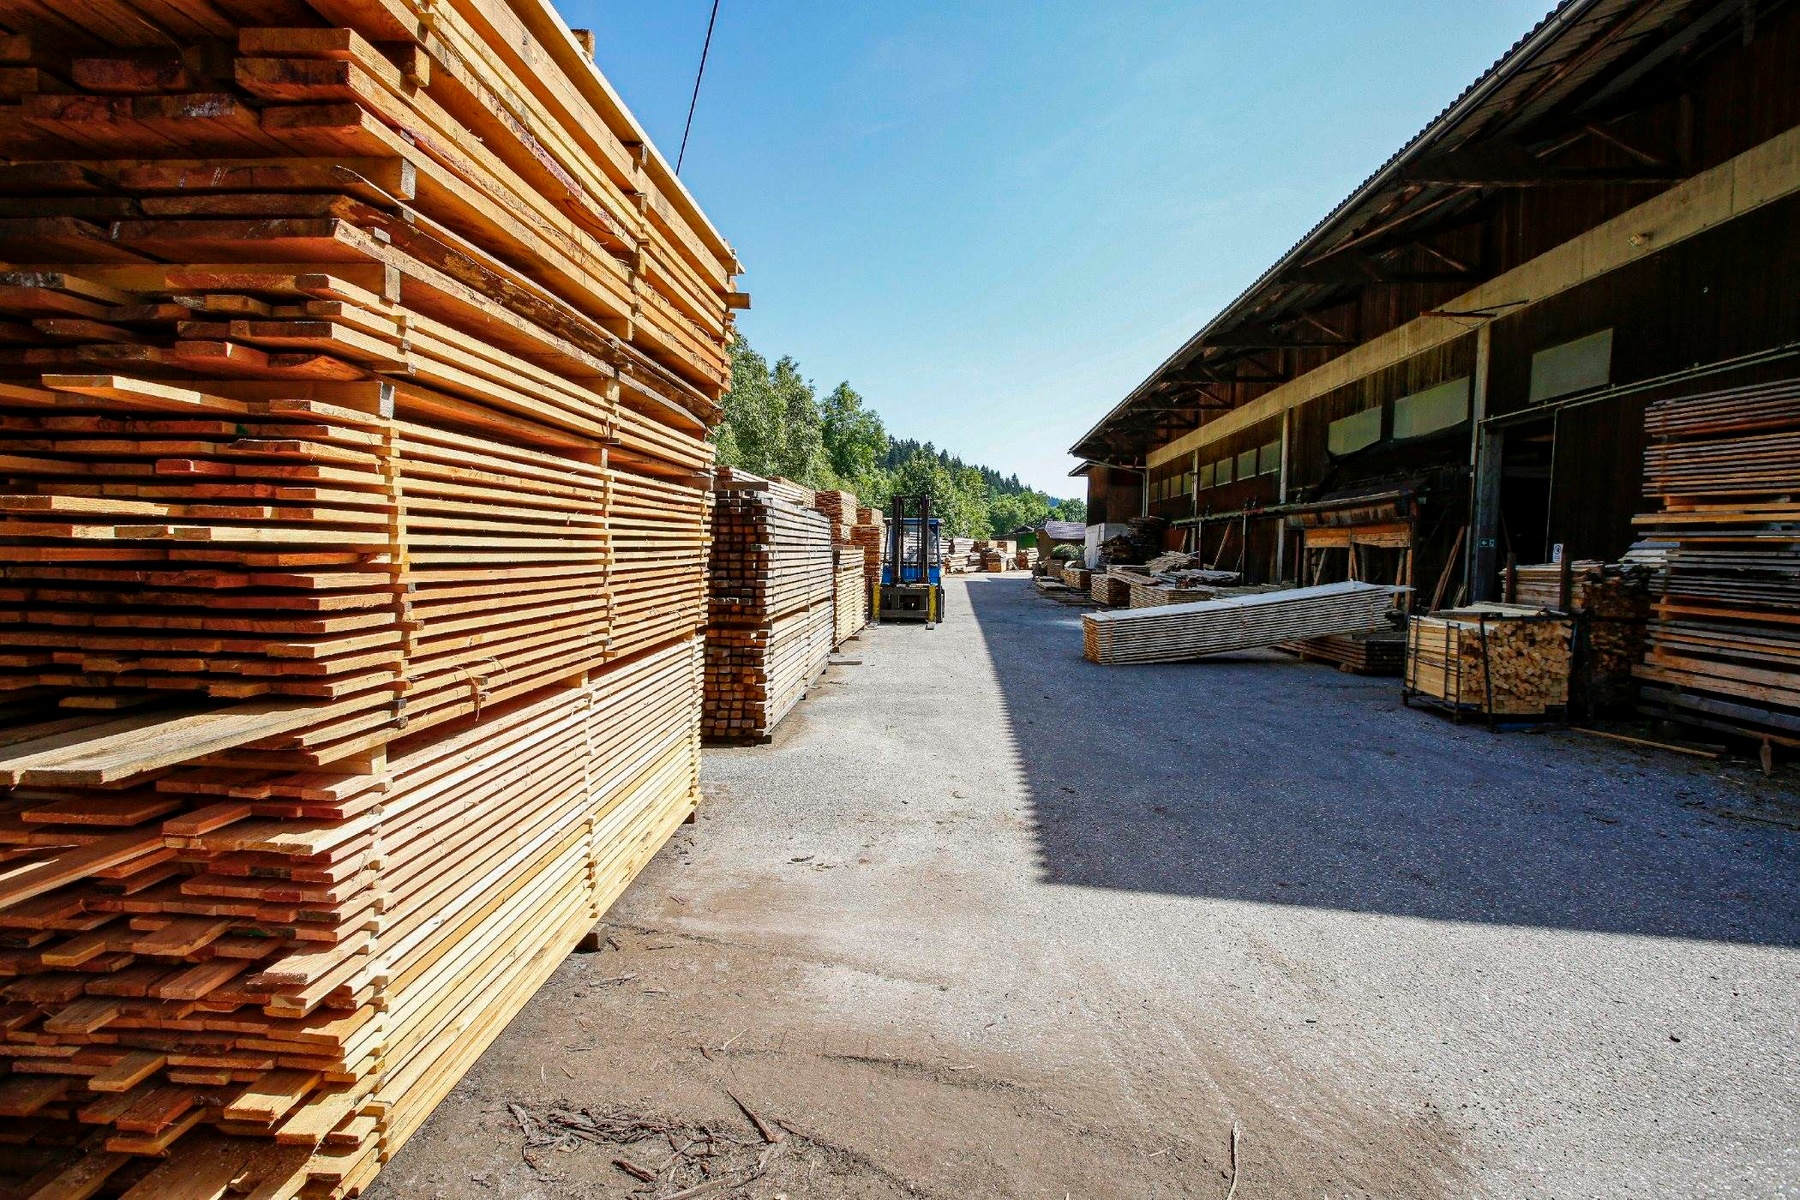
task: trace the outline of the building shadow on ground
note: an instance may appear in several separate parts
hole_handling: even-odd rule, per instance
[[[1402,706],[1398,680],[1356,677],[1267,650],[1179,665],[1100,667],[1081,658],[1080,610],[1042,597],[1020,575],[971,578],[967,594],[1001,685],[1035,819],[1045,883],[1297,905],[1425,918],[1781,945],[1800,945],[1800,832],[1739,817],[1760,781],[1739,768],[1636,752],[1566,733],[1494,732]]]

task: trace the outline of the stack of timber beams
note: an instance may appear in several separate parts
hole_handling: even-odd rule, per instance
[[[834,624],[833,645],[839,646],[857,635],[867,625],[868,611],[868,591],[864,562],[861,550],[853,545],[845,545],[834,548],[835,566],[833,586],[834,608]]]
[[[1109,571],[1093,573],[1090,594],[1095,603],[1116,607],[1128,607],[1134,582],[1142,578],[1126,573]]]
[[[1357,633],[1329,635],[1280,644],[1277,648],[1297,656],[1303,661],[1316,661],[1332,663],[1345,673],[1376,676],[1399,676],[1403,673],[1406,649],[1406,634],[1399,629],[1384,629]]]
[[[872,618],[873,586],[880,580],[885,534],[885,518],[880,508],[858,507],[856,523],[850,532],[850,543],[861,553],[865,579],[864,592],[865,618]]]
[[[703,733],[707,740],[728,743],[765,742],[826,666],[833,644],[835,622],[833,522],[813,507],[814,493],[785,480],[762,478],[730,468],[720,468],[716,482],[711,553],[708,571],[709,615],[706,634]]]
[[[1637,670],[1643,712],[1789,747],[1800,744],[1800,499],[1800,381],[1789,381],[1653,403],[1647,411],[1646,493],[1661,500],[1660,511],[1637,519],[1649,536],[1667,544],[1666,568],[1658,581],[1645,658]]]
[[[1296,639],[1382,627],[1401,589],[1353,581],[1304,588],[1270,591],[1186,604],[1083,614],[1084,654],[1090,661],[1103,664],[1182,662],[1221,652],[1273,646]]]
[[[0,1110],[7,1145],[0,1190],[25,1196],[344,1196],[360,1192],[697,802],[711,425],[726,378],[735,260],[545,0],[229,0],[205,5],[86,0],[78,7],[8,5],[0,45],[0,507],[5,621],[0,638]]]

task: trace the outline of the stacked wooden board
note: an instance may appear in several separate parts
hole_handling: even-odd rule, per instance
[[[1491,716],[1542,716],[1565,711],[1569,699],[1574,623],[1571,618],[1534,607],[1496,604],[1452,609],[1408,618],[1404,684],[1405,698],[1430,701],[1456,711]]]
[[[813,507],[825,515],[832,524],[833,542],[840,545],[849,543],[852,530],[857,522],[859,511],[855,494],[841,490],[820,490],[813,493]]]
[[[1302,660],[1332,663],[1346,673],[1379,676],[1398,676],[1403,673],[1407,636],[1399,629],[1382,629],[1360,632],[1328,635],[1280,644],[1278,648],[1294,654]]]
[[[1183,587],[1159,583],[1153,580],[1132,580],[1129,587],[1128,608],[1142,608],[1189,603],[1216,598],[1221,589],[1208,587]]]
[[[1646,412],[1645,491],[1660,501],[1660,511],[1637,519],[1648,536],[1667,546],[1643,662],[1637,667],[1643,711],[1769,742],[1800,746],[1800,498],[1800,381],[1787,381],[1653,403]]]
[[[1187,604],[1083,614],[1084,654],[1091,661],[1104,664],[1178,662],[1223,652],[1271,646],[1296,639],[1382,627],[1402,589],[1353,581],[1311,587],[1261,592]]]
[[[1072,561],[1062,570],[1062,580],[1066,585],[1079,591],[1084,595],[1089,595],[1093,584],[1094,572]]]
[[[741,471],[721,467],[716,483],[708,582],[709,612],[706,636],[703,735],[711,741],[765,742],[825,667],[835,640],[833,522],[813,507],[814,493],[787,481],[763,479]]]
[[[865,578],[864,598],[866,618],[871,615],[873,585],[880,580],[882,558],[884,553],[885,521],[880,509],[862,507],[857,510],[857,524],[851,529],[850,543],[862,556]]]
[[[0,538],[5,539],[0,674],[0,1056],[0,1190],[40,1196],[339,1196],[361,1191],[697,801],[710,449],[706,437],[726,376],[734,259],[551,8],[540,0],[374,0],[181,5],[95,0],[80,7],[8,6],[0,117]]]
[[[1129,605],[1133,579],[1122,574],[1109,571],[1091,573],[1090,596],[1095,603],[1116,607],[1124,607]]]
[[[838,646],[858,634],[868,622],[868,588],[863,557],[859,547],[845,545],[834,548],[836,563],[833,582],[834,616],[833,646]]]

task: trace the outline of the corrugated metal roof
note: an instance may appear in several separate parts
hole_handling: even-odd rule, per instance
[[[1377,217],[1389,218],[1441,202],[1456,186],[1417,186],[1409,197],[1397,190],[1409,186],[1403,169],[1431,154],[1443,154],[1531,120],[1638,50],[1641,44],[1693,4],[1693,0],[1563,0],[1267,269],[1148,376],[1069,450],[1076,457],[1103,457],[1093,439],[1157,385],[1164,374],[1187,363],[1214,338],[1256,315],[1256,302],[1271,303],[1282,274],[1354,236]]]

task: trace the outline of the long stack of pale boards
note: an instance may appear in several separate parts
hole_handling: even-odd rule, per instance
[[[1224,652],[1273,646],[1292,640],[1384,627],[1388,613],[1405,589],[1353,581],[1272,591],[1205,601],[1083,614],[1084,657],[1098,664],[1182,662]]]
[[[736,262],[546,0],[85,0],[0,6],[0,598],[0,1194],[33,1197],[335,1197],[360,1192],[696,803],[711,448],[705,439],[725,380]]]

